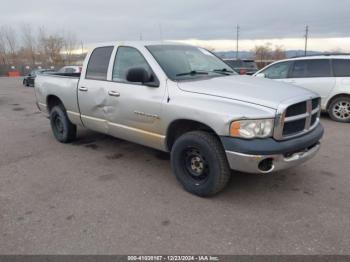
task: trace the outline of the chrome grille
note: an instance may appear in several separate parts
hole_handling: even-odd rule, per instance
[[[275,122],[275,126],[274,137],[278,140],[283,140],[302,135],[310,131],[316,127],[319,122],[319,119],[321,111],[320,98],[310,98],[309,100],[299,101],[294,101],[294,103],[282,105],[279,109],[279,112]]]

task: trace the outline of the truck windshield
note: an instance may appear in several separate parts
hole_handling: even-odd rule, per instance
[[[175,81],[184,80],[203,78],[222,76],[235,74],[229,66],[220,59],[205,49],[190,46],[180,45],[152,45],[146,47],[148,49],[165,72],[169,78]]]

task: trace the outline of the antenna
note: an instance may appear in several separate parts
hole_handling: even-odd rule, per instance
[[[309,35],[309,27],[310,26],[306,25],[305,32],[305,54],[303,55],[307,56],[308,41]]]

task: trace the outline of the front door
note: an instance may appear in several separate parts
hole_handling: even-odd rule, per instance
[[[117,51],[113,67],[111,83],[107,91],[109,95],[108,100],[108,107],[111,111],[107,114],[107,119],[109,123],[109,133],[114,136],[129,140],[148,146],[160,149],[163,149],[164,141],[165,137],[162,133],[160,122],[162,109],[162,103],[165,98],[165,86],[161,84],[155,87],[151,87],[141,83],[134,83],[127,81],[127,72],[133,68],[144,68],[150,75],[154,82],[158,82],[156,75],[140,51],[134,47],[120,46]]]

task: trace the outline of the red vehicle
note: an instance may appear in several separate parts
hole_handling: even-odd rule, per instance
[[[234,71],[241,75],[252,75],[258,71],[257,65],[256,64],[254,60],[250,60],[246,59],[245,60],[229,59],[224,59],[225,63],[229,65]]]

